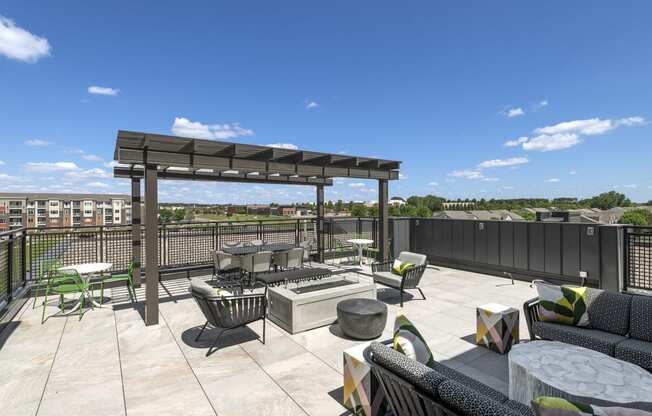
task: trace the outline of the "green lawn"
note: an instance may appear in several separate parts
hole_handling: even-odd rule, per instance
[[[210,221],[254,221],[261,220],[265,221],[274,220],[288,220],[293,219],[289,217],[277,216],[249,215],[251,214],[235,214],[231,216],[228,216],[220,214],[196,214],[195,221],[199,221],[203,220]]]

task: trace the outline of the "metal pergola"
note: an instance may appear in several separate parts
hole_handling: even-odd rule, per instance
[[[388,182],[399,178],[400,161],[253,145],[119,130],[117,136],[114,159],[119,165],[114,168],[114,177],[119,178],[130,178],[132,187],[132,225],[133,277],[139,281],[141,274],[141,178],[145,180],[145,224],[158,224],[158,179],[298,185],[315,186],[317,207],[316,220],[317,248],[319,260],[323,262],[324,250],[324,186],[332,186],[334,177],[378,180],[379,220],[379,254],[382,259],[389,258],[388,223]],[[151,325],[158,323],[158,283],[159,279],[158,254],[158,227],[145,227],[146,254],[145,275],[146,286],[145,323]]]

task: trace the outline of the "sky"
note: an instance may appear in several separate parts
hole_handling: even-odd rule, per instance
[[[129,193],[127,181],[112,178],[112,160],[117,130],[133,130],[382,158],[402,161],[401,179],[390,183],[390,196],[434,194],[448,198],[586,197],[610,190],[623,192],[636,202],[652,200],[651,138],[652,132],[652,24],[652,1],[631,1],[625,6],[609,1],[488,2],[288,1],[112,1],[108,2],[4,0],[0,6],[0,191],[85,192]],[[251,203],[315,201],[315,189],[310,187],[161,181],[160,200],[166,202]],[[325,192],[327,200],[377,200],[377,183],[363,180],[339,180]]]

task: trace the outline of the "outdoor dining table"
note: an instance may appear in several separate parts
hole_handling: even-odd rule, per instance
[[[112,263],[84,263],[82,264],[74,264],[60,267],[58,270],[63,272],[68,271],[74,271],[88,284],[93,275],[104,272],[111,269],[113,265]],[[101,307],[101,304],[96,301],[90,292],[86,289],[84,295],[94,306]],[[73,309],[66,313],[70,313],[80,308],[81,304],[81,297],[80,299]]]
[[[362,266],[363,264],[363,249],[368,246],[373,244],[374,242],[373,240],[367,239],[351,239],[347,240],[347,242],[352,244],[357,247],[358,251],[358,255],[359,265]]]
[[[236,256],[242,256],[256,253],[262,251],[267,251],[278,252],[287,251],[297,247],[293,244],[285,243],[273,243],[271,244],[257,245],[253,245],[237,247],[226,247],[221,250],[228,254]]]
[[[255,281],[263,284],[267,287],[271,286],[275,286],[283,284],[294,283],[313,280],[318,280],[324,278],[330,277],[332,274],[331,270],[324,268],[302,268],[298,269],[295,269],[278,272],[274,272],[260,273],[255,276]]]

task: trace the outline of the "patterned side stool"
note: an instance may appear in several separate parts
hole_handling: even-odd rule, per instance
[[[344,362],[343,371],[343,405],[357,415],[374,416],[387,414],[387,403],[384,399],[384,393],[363,355],[364,350],[371,345],[369,341],[344,350],[343,355]]]
[[[476,343],[502,354],[508,353],[512,345],[519,342],[519,310],[498,304],[491,303],[477,307],[477,322]]]

